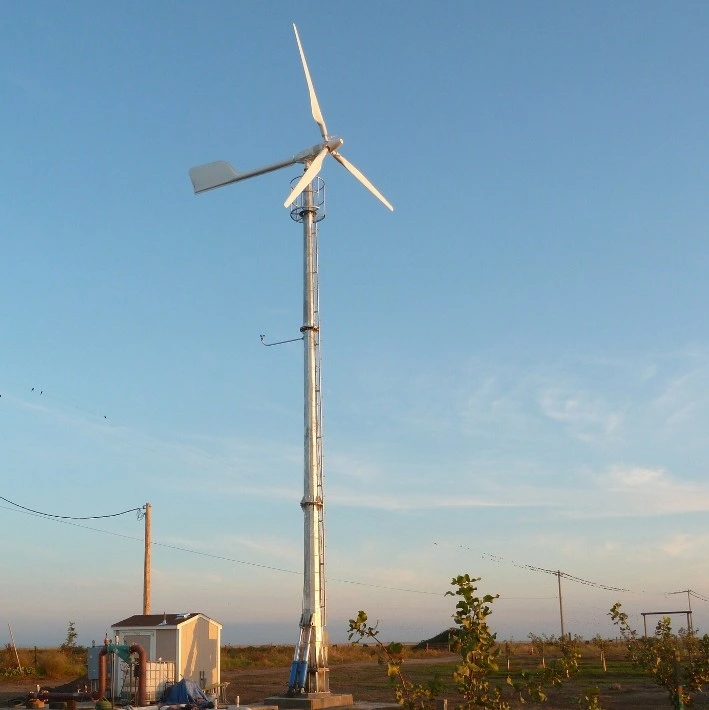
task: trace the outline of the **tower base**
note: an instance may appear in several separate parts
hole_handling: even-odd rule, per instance
[[[292,697],[280,696],[269,697],[264,700],[264,705],[276,706],[281,710],[320,710],[331,708],[347,707],[353,705],[353,696],[350,694],[338,694],[337,693],[307,693]]]

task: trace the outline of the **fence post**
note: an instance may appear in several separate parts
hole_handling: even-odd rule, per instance
[[[681,685],[680,670],[680,654],[679,650],[675,650],[675,662],[674,666],[677,698],[677,702],[676,706],[677,710],[685,710],[685,706],[682,699],[683,691],[683,686]]]

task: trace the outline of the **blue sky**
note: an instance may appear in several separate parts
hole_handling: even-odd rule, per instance
[[[302,587],[302,349],[298,343],[265,349],[260,341],[296,338],[302,321],[301,231],[282,206],[297,169],[281,171],[194,197],[187,169],[220,158],[246,170],[280,160],[318,142],[291,24],[297,22],[328,129],[346,140],[342,150],[396,206],[392,215],[332,160],[326,161],[327,213],[320,234],[329,629],[333,641],[345,640],[346,620],[362,608],[381,622],[383,636],[418,641],[449,625],[453,605],[442,595],[458,572],[482,577],[481,592],[501,594],[490,620],[502,638],[560,632],[556,578],[527,566],[559,570],[597,585],[562,580],[566,631],[614,636],[606,611],[619,599],[639,627],[639,612],[687,608],[686,589],[709,597],[707,441],[709,418],[708,244],[707,3],[634,2],[374,3],[265,3],[3,3],[0,10],[3,189],[0,297],[0,497],[39,511],[82,518],[153,505],[153,611],[201,611],[223,623],[225,643],[296,642]],[[72,619],[84,644],[101,638],[109,625],[142,609],[142,524],[135,515],[69,524],[38,518],[0,500],[4,533],[0,612],[20,645],[60,643]],[[694,626],[709,632],[708,604],[693,597]]]

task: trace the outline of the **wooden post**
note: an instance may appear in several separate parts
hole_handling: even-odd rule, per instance
[[[681,683],[680,668],[680,653],[678,649],[675,653],[675,678],[677,698],[676,706],[677,710],[685,710],[685,705],[682,698],[684,691]]]
[[[13,633],[10,625],[8,622],[8,628],[13,649],[15,653],[19,671],[22,672],[22,667],[17,649],[15,642]]]
[[[564,621],[563,614],[562,598],[561,581],[561,577],[562,573],[558,570],[556,573],[558,584],[559,607],[560,611],[561,640],[563,641],[565,637]]]
[[[151,604],[150,591],[151,593],[151,503],[145,503],[145,543],[144,566],[143,612],[144,616],[150,614]]]

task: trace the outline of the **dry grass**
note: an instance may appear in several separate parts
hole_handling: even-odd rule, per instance
[[[264,669],[289,666],[293,658],[294,646],[276,645],[265,645],[261,646],[227,646],[222,649],[221,664],[222,671],[251,668],[256,669]],[[331,666],[352,663],[378,662],[377,650],[373,645],[344,643],[330,646],[328,653],[328,661]],[[411,647],[404,647],[403,658],[436,658],[446,653],[439,650],[415,650]]]
[[[56,649],[14,649],[8,646],[0,651],[0,677],[7,679],[27,677],[54,679],[83,675],[86,671],[86,653],[82,649],[69,653]]]
[[[86,672],[86,659],[85,654],[73,654],[69,655],[64,652],[57,650],[47,649],[38,654],[36,669],[38,675],[48,679],[54,679],[83,676]]]
[[[580,672],[558,689],[551,689],[546,710],[567,710],[578,706],[578,698],[585,689],[594,686],[600,689],[602,707],[606,710],[619,710],[669,708],[667,693],[625,659],[625,644],[613,643],[607,654],[608,672],[603,671],[598,647],[583,642]],[[229,681],[228,698],[232,703],[238,695],[242,705],[261,701],[267,697],[285,693],[293,651],[293,646],[264,646],[226,647],[222,649],[222,681]],[[391,703],[394,697],[392,684],[372,645],[338,644],[330,647],[330,686],[335,693],[352,693],[356,700]],[[11,670],[18,666],[13,651],[9,655],[6,649],[0,649],[0,701],[20,688],[33,689],[33,684],[77,678],[85,673],[85,654],[71,659],[57,649],[25,649],[19,651],[21,663],[37,668],[38,674],[21,678],[2,676],[3,669]],[[459,658],[441,651],[416,651],[406,647],[404,668],[405,676],[414,681],[422,681],[438,675],[445,683],[444,697],[448,697],[451,708],[459,699],[451,681],[451,673]],[[492,681],[504,688],[507,675],[507,654],[509,650],[509,673],[518,678],[523,670],[535,671],[541,664],[540,655],[533,654],[530,643],[513,642],[506,645],[501,643],[500,670]],[[709,709],[709,698],[701,694],[695,694],[694,710]],[[545,648],[546,663],[558,657],[558,647]],[[537,707],[512,702],[512,708]]]

